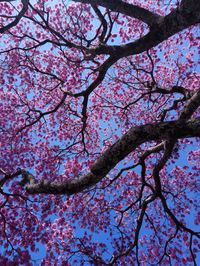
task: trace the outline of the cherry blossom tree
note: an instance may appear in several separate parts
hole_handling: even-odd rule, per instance
[[[200,109],[199,40],[200,5],[199,0],[145,0],[53,0],[10,0],[0,2],[0,78],[1,82],[0,101],[0,244],[0,265],[34,265],[40,245],[45,246],[46,252],[37,262],[42,265],[197,265],[200,234],[198,227],[200,222],[199,201],[198,196],[200,185],[198,178],[200,174]]]

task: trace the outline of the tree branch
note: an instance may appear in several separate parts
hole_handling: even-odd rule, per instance
[[[7,25],[1,28],[0,29],[0,33],[3,33],[13,27],[17,25],[22,17],[23,17],[28,9],[29,0],[22,0],[23,7],[22,8],[18,15],[16,16],[15,20],[10,23]],[[4,2],[6,1],[0,1],[0,2]],[[8,1],[6,2],[11,2],[12,1]]]
[[[105,151],[102,155],[94,164],[91,168],[91,172],[74,180],[60,183],[37,183],[30,185],[28,185],[27,190],[30,193],[60,194],[68,194],[68,195],[80,192],[94,185],[100,181],[122,160],[128,155],[132,152],[140,145],[145,142],[150,141],[168,139],[176,139],[190,137],[200,137],[200,117],[188,121],[181,119],[174,121],[164,122],[133,127],[125,134],[113,145]]]
[[[74,2],[78,2],[87,4],[96,5],[110,9],[111,11],[118,12],[125,15],[138,19],[144,22],[150,26],[152,26],[157,23],[158,19],[162,17],[161,16],[150,11],[144,8],[132,4],[126,3],[120,0],[74,0]]]
[[[191,116],[196,110],[200,105],[200,87],[197,92],[192,96],[187,104],[183,110],[180,115],[180,119],[189,119]]]
[[[170,37],[175,34],[187,28],[200,22],[200,7],[199,0],[187,0],[182,2],[182,3],[178,8],[174,10],[168,15],[158,20],[156,25],[146,35],[135,41],[127,44],[110,46],[111,45],[102,45],[93,49],[96,54],[108,54],[117,56],[118,59],[127,56],[138,54],[148,50],[162,42]],[[189,4],[191,8],[186,9]]]

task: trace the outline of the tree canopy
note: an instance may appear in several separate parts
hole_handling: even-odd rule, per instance
[[[199,199],[200,184],[198,179],[200,174],[200,107],[199,40],[200,5],[199,0],[145,0],[46,0],[0,0],[0,78],[1,82],[0,101],[0,265],[10,265],[58,265],[197,265],[199,260],[198,254],[200,234],[198,226],[200,222]],[[42,244],[46,251],[39,260],[37,254]]]

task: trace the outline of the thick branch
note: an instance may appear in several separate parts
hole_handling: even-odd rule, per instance
[[[194,94],[189,101],[183,110],[180,115],[180,119],[189,119],[191,116],[197,109],[200,105],[200,87],[196,93],[194,93]]]
[[[119,57],[117,59],[127,56],[141,53],[148,50],[162,42],[170,37],[175,34],[187,28],[200,22],[200,7],[199,0],[187,0],[182,2],[182,3],[178,8],[174,10],[168,15],[158,20],[156,26],[153,27],[148,34],[141,38],[133,42],[123,45],[118,45],[112,46],[106,45],[102,45],[94,49],[96,54],[108,54]]]
[[[7,25],[1,28],[0,29],[0,33],[3,33],[13,27],[17,25],[22,17],[23,17],[28,9],[29,0],[22,0],[23,7],[22,8],[18,15],[16,16],[15,20],[10,23]],[[3,2],[5,1],[0,1]],[[12,1],[7,1],[10,2]]]
[[[199,0],[183,0],[178,8],[172,11],[168,16],[162,17],[156,19],[156,23],[150,28],[150,32],[136,41],[132,42],[122,45],[112,45],[114,46],[104,44],[97,46],[99,47],[88,49],[87,52],[92,56],[99,55],[103,54],[110,55],[109,62],[109,67],[110,67],[121,58],[142,53],[142,52],[147,51],[153,47],[154,47],[175,34],[187,28],[200,22],[200,7]],[[115,1],[101,0],[75,0],[75,2],[89,3],[93,5],[100,5],[105,7],[114,6],[119,6],[115,3],[117,3],[124,5],[126,4],[120,0]],[[98,77],[99,81],[94,81],[89,87],[86,91],[86,93],[92,92],[99,84],[104,78],[108,69],[106,67],[103,71],[102,79]]]
[[[158,15],[148,10],[143,8],[136,5],[131,5],[133,4],[126,3],[120,0],[74,0],[74,2],[79,2],[87,4],[96,5],[97,5],[110,9],[111,11],[118,12],[125,15],[141,20],[146,23],[150,26],[153,26],[161,16]]]
[[[175,121],[156,123],[158,124],[150,124],[139,126],[133,127],[125,134],[113,145],[105,151],[102,155],[94,164],[91,168],[91,172],[86,175],[80,177],[71,181],[64,183],[41,183],[29,185],[27,189],[29,193],[35,193],[58,194],[73,194],[81,191],[94,185],[104,178],[116,165],[139,146],[143,143],[150,141],[168,139],[176,139],[190,137],[200,137],[200,117],[195,119],[186,121],[187,120],[180,119]]]

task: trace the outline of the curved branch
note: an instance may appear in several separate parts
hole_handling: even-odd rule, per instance
[[[185,0],[178,8],[174,10],[168,15],[159,19],[154,27],[146,35],[135,41],[122,45],[116,45],[112,46],[108,45],[102,45],[92,50],[97,54],[104,54],[117,55],[118,59],[126,56],[138,54],[148,50],[162,42],[170,37],[175,34],[187,28],[200,22],[200,7],[199,0]],[[186,9],[189,2],[190,8]]]
[[[144,8],[132,4],[126,3],[120,0],[74,0],[74,2],[78,2],[87,4],[96,5],[97,5],[110,9],[111,11],[118,12],[125,15],[138,19],[144,22],[150,26],[152,26],[157,23],[157,20],[162,17],[161,16],[150,11]]]
[[[91,172],[74,180],[61,183],[33,183],[27,187],[27,191],[30,193],[61,194],[68,194],[68,195],[80,192],[94,185],[100,181],[122,160],[128,155],[132,152],[140,145],[145,142],[150,141],[168,139],[176,139],[190,137],[200,137],[200,117],[188,121],[181,119],[174,121],[157,123],[155,124],[150,124],[139,126],[134,126],[125,134],[113,145],[105,151],[102,155],[94,164],[91,168]]]

